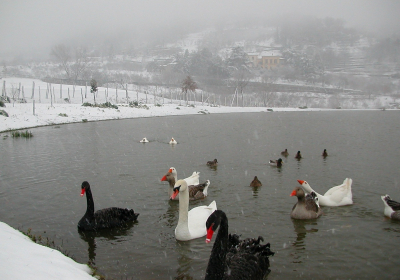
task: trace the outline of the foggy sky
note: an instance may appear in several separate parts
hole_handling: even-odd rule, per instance
[[[0,59],[5,55],[31,53],[41,51],[48,54],[52,46],[61,43],[76,45],[83,44],[89,46],[88,42],[95,41],[101,42],[105,38],[118,38],[122,33],[125,37],[155,34],[159,36],[165,32],[171,32],[177,27],[212,26],[215,22],[234,21],[240,19],[264,16],[283,19],[295,14],[316,16],[321,18],[330,17],[342,19],[346,22],[346,26],[388,34],[398,33],[400,26],[400,1],[391,0],[240,0],[96,0],[0,0]]]

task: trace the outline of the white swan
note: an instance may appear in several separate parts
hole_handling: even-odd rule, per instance
[[[174,138],[171,138],[170,142],[169,140],[169,144],[177,144],[177,142]]]
[[[142,143],[148,143],[149,142],[147,138],[145,137],[141,140],[139,141]]]
[[[217,208],[216,202],[214,201],[208,206],[199,206],[192,209],[188,212],[189,204],[189,195],[187,182],[184,180],[179,180],[175,183],[174,192],[170,198],[173,199],[180,193],[179,206],[179,217],[177,226],[175,229],[175,239],[182,241],[186,241],[202,237],[206,235],[206,222],[208,218]]]
[[[352,185],[352,178],[346,178],[343,182],[343,184],[331,188],[323,195],[319,194],[319,193],[312,189],[310,185],[305,181],[301,180],[297,180],[302,186],[305,191],[309,193],[315,192],[319,200],[319,205],[324,206],[340,206],[349,205],[353,204],[351,187]]]

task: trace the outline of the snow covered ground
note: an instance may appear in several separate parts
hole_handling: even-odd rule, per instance
[[[0,279],[7,280],[32,279],[38,280],[43,279],[65,279],[84,280],[97,279],[90,275],[91,269],[86,265],[78,263],[56,250],[37,244],[32,241],[28,237],[4,223],[0,222],[0,261],[1,265],[0,272]]]
[[[10,117],[0,116],[0,132],[10,130],[30,128],[40,126],[89,121],[163,116],[217,113],[258,112],[268,112],[267,107],[243,107],[215,106],[211,98],[203,97],[203,101],[189,101],[188,107],[185,101],[168,99],[169,93],[164,96],[160,93],[155,97],[151,94],[146,94],[144,90],[132,89],[128,90],[128,100],[125,90],[108,89],[99,87],[95,102],[101,104],[107,102],[117,105],[119,109],[81,106],[83,102],[88,102],[94,104],[94,98],[89,87],[76,86],[73,95],[73,86],[59,85],[50,85],[39,80],[16,78],[2,78],[0,82],[3,88],[1,95],[6,95],[12,103],[5,103],[6,107],[0,107],[0,110],[4,110]],[[288,111],[301,110],[297,108],[273,108],[273,111]],[[135,107],[129,106],[129,102],[138,102],[139,106]],[[13,96],[17,99],[18,94],[20,99],[13,102]],[[26,103],[20,103],[21,99],[25,99]],[[322,110],[314,108],[306,110]],[[4,88],[7,93],[3,94]]]

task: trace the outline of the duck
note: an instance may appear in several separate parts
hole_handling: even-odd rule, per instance
[[[279,160],[269,160],[269,163],[271,166],[282,167],[283,163],[281,158],[277,159]]]
[[[286,149],[280,153],[282,154],[280,155],[287,157],[289,154],[287,149]]]
[[[250,184],[251,187],[258,187],[262,186],[262,184],[257,177],[256,175]]]
[[[215,210],[208,218],[206,222],[207,234],[206,239],[206,243],[210,243],[214,232],[219,228],[215,241],[213,245],[205,275],[205,280],[237,279],[260,280],[264,279],[266,275],[270,273],[270,266],[269,257],[275,255],[270,249],[270,243],[263,245],[260,243],[264,240],[262,236],[240,240],[239,234],[228,234],[228,219],[225,213],[221,210]]]
[[[149,142],[147,138],[145,136],[141,141],[140,139],[140,143],[148,143]]]
[[[389,195],[386,194],[385,196],[381,196],[382,201],[383,201],[385,206],[384,211],[384,215],[394,220],[400,220],[400,203],[395,201],[391,199]]]
[[[318,197],[321,206],[342,206],[349,205],[353,204],[352,195],[352,188],[351,190],[352,182],[352,178],[346,178],[343,182],[343,184],[331,188],[323,195],[322,195],[312,189],[310,185],[306,181],[302,180],[297,180],[302,187],[307,193],[315,192]]]
[[[210,184],[210,180],[206,180],[204,183],[195,185],[189,185],[189,200],[196,200],[205,198],[208,194],[208,188]],[[174,173],[167,172],[167,174],[162,177],[161,181],[167,181],[169,184],[168,198],[170,198],[173,192],[173,190],[176,180],[173,174]],[[179,196],[180,195],[176,196],[174,200],[179,200]],[[187,180],[191,180],[194,178],[190,179],[190,178]]]
[[[170,142],[169,140],[169,144],[177,144],[177,142],[174,138],[171,138]]]
[[[299,151],[298,151],[295,156],[295,158],[299,160],[300,159],[302,158],[301,152]]]
[[[218,163],[217,159],[212,160],[214,161],[207,161],[207,166],[214,167],[218,165]]]
[[[179,241],[187,241],[195,239],[200,238],[206,235],[206,227],[205,225],[208,217],[217,209],[217,205],[215,201],[211,202],[208,206],[200,206],[193,208],[188,212],[189,204],[189,191],[188,186],[186,181],[181,179],[176,182],[170,199],[173,200],[180,193],[179,206],[179,214],[178,223],[175,229],[175,238]]]
[[[103,229],[116,228],[124,227],[130,223],[137,221],[139,214],[134,212],[134,210],[125,208],[126,209],[114,207],[102,209],[94,212],[94,202],[91,190],[90,185],[86,180],[81,185],[81,196],[83,197],[86,192],[87,204],[87,208],[86,212],[83,216],[78,223],[78,229],[85,231],[95,231]]]
[[[327,157],[328,155],[327,151],[325,150],[327,149],[324,149],[322,155],[322,157]]]
[[[322,211],[318,202],[317,198],[318,198],[315,192],[311,192],[311,193],[306,195],[304,191],[301,187],[297,187],[292,191],[291,196],[296,196],[298,200],[296,204],[293,207],[290,216],[294,219],[316,219],[322,215]]]

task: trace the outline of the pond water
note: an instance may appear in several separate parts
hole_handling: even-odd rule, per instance
[[[219,208],[227,213],[231,233],[241,234],[243,238],[263,236],[276,254],[270,258],[271,271],[267,279],[357,279],[361,278],[398,279],[400,261],[397,250],[400,238],[400,224],[384,217],[381,195],[387,194],[400,201],[399,185],[400,147],[400,111],[332,111],[328,112],[281,112],[226,114],[149,118],[74,124],[31,129],[34,137],[28,140],[7,138],[1,140],[0,153],[0,220],[18,229],[49,238],[59,245],[80,263],[90,262],[109,279],[203,279],[213,243],[205,244],[205,237],[183,243],[175,240],[174,231],[178,218],[178,202],[168,200],[167,182],[160,182],[161,177],[173,166],[178,170],[178,178],[188,177],[194,171],[200,171],[200,181],[210,180],[209,196],[205,200],[190,202],[190,208],[211,203],[215,199]],[[341,207],[323,207],[324,215],[313,221],[295,221],[290,218],[290,212],[297,199],[289,195],[298,184],[297,179],[307,180],[314,189],[322,193],[331,187],[342,183],[347,176],[353,179],[353,205]],[[78,232],[77,223],[86,210],[86,199],[80,197],[80,184],[87,179],[91,185],[96,209],[114,206],[131,208],[140,213],[137,223],[127,229],[106,231],[96,234],[83,234]],[[268,165],[269,159],[277,159],[286,147],[290,154],[284,161],[284,166],[279,169]],[[248,187],[254,176],[258,176],[263,185],[257,189]],[[205,162],[218,158],[219,166],[214,169],[207,167]],[[304,158],[298,161],[293,158],[299,149]],[[179,143],[174,146],[167,144],[173,136]],[[321,156],[323,149],[327,149],[329,156],[325,159]],[[138,143],[144,137],[148,137],[150,143]]]

